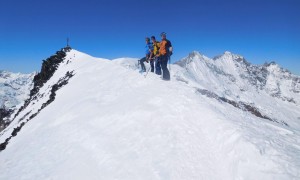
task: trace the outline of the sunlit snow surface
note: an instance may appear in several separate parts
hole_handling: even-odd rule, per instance
[[[50,80],[41,88],[39,93],[44,95],[30,103],[0,135],[0,143],[4,142],[16,126],[27,119],[20,119],[26,114],[34,114],[49,97],[51,87],[69,71],[74,71],[74,75],[65,86],[57,91],[55,100],[25,125],[17,135],[10,140],[5,150],[0,152],[0,179],[93,179],[98,180],[119,179],[126,180],[141,179],[145,180],[166,179],[174,180],[207,179],[250,179],[300,179],[300,94],[289,91],[289,87],[284,85],[280,88],[282,97],[293,97],[295,103],[270,95],[274,79],[267,82],[263,89],[259,90],[240,77],[240,69],[232,59],[225,58],[232,55],[228,52],[214,61],[195,52],[184,60],[181,65],[171,65],[171,81],[164,81],[151,72],[146,77],[140,74],[137,65],[137,59],[124,58],[111,61],[92,57],[72,49]],[[262,113],[280,122],[284,120],[288,125],[260,118],[231,105],[197,93],[197,88],[205,89],[232,100],[246,102],[260,109]]]

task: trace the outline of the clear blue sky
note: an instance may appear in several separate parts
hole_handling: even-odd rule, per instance
[[[171,40],[175,51],[171,61],[176,61],[188,55],[191,51],[196,50],[209,57],[221,54],[227,50],[242,55],[250,62],[254,64],[262,64],[267,61],[274,61],[296,74],[300,75],[300,0],[294,0],[179,0],[96,0],[87,0],[83,1],[75,0],[0,0],[0,69],[9,71],[26,73],[40,70],[42,60],[48,57],[66,45],[66,38],[70,36],[70,44],[73,48],[93,56],[111,59],[121,57],[142,57],[144,52],[144,37],[154,35],[158,37],[161,31],[167,32],[167,38]]]

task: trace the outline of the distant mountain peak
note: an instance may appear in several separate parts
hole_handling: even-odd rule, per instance
[[[245,91],[245,89],[250,89],[249,84],[255,89],[258,91],[262,90],[274,97],[275,97],[295,103],[300,101],[295,94],[291,94],[290,92],[296,93],[300,92],[298,77],[293,75],[287,70],[280,67],[276,62],[272,61],[263,65],[254,65],[246,61],[246,60],[243,56],[231,53],[230,51],[226,51],[221,55],[217,56],[212,59],[208,58],[204,58],[205,56],[196,51],[194,51],[189,54],[189,56],[176,63],[177,64],[189,70],[194,73],[189,76],[196,78],[195,79],[199,78],[199,81],[203,81],[206,77],[212,77],[213,75],[208,75],[208,69],[215,74],[219,76],[224,76],[226,80],[229,80],[229,84],[233,82],[236,85],[239,80],[241,85],[240,91]],[[244,84],[246,81],[248,84]],[[283,83],[282,81],[287,81]]]
[[[225,51],[224,54],[231,55],[233,54],[229,51]]]
[[[272,62],[266,62],[265,61],[264,66],[268,67],[269,66],[277,66],[275,65],[279,66],[278,65],[275,61],[270,61]]]
[[[206,58],[206,57],[201,54],[200,52],[196,51],[192,51],[188,56],[184,58],[180,61],[179,61],[174,64],[177,64],[182,67],[184,67],[189,64],[195,60],[202,60]]]
[[[213,58],[213,60],[218,61],[232,61],[242,63],[246,65],[247,66],[251,65],[250,64],[243,56],[236,54],[233,53],[229,51],[225,51],[222,55],[217,56]]]
[[[191,54],[190,52],[188,57],[201,57],[204,55],[199,54],[201,53],[197,51],[192,51]]]
[[[289,70],[282,67],[280,65],[273,61],[269,62],[271,63],[267,63],[267,62],[263,64],[263,67],[267,68],[270,72],[277,73],[285,73],[285,75],[292,74]]]
[[[213,58],[214,60],[221,59],[235,59],[233,60],[238,59],[244,59],[244,57],[240,55],[236,54],[233,53],[229,51],[225,51],[222,55],[219,55]]]

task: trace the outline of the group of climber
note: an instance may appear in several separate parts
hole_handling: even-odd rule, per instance
[[[151,36],[151,43],[149,37],[146,37],[145,56],[145,57],[139,60],[141,66],[141,70],[142,72],[146,72],[146,68],[145,67],[144,62],[150,62],[151,72],[155,72],[158,76],[162,74],[162,79],[165,80],[170,80],[170,73],[167,67],[168,61],[170,60],[170,56],[172,55],[173,48],[171,42],[167,39],[166,38],[166,34],[167,33],[163,32],[159,35],[161,35],[161,42],[157,41],[156,40],[155,36]]]

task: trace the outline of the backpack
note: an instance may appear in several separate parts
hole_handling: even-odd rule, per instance
[[[153,49],[154,47],[153,54],[155,55],[159,54],[160,44],[160,42],[156,41],[154,45],[153,43]]]
[[[170,51],[169,50],[170,47],[172,47],[171,42],[169,40],[165,39],[166,40],[161,40],[163,41],[159,44],[161,44],[160,51],[160,55],[167,55],[165,54],[169,55]]]

